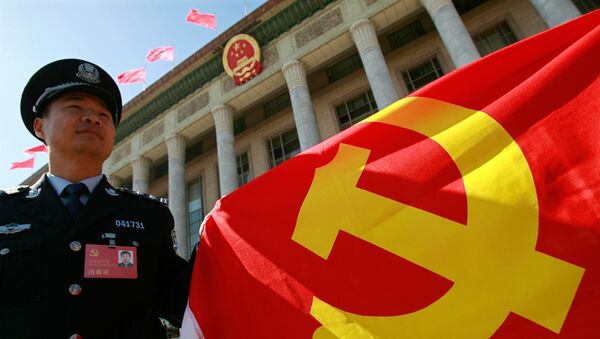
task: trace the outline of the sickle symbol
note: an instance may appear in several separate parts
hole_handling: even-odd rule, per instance
[[[373,316],[349,313],[333,306],[314,296],[310,313],[323,325],[315,331],[313,338],[481,338],[491,336],[501,325],[509,313],[513,312],[557,333],[561,328],[580,282],[584,269],[535,250],[538,233],[538,204],[535,186],[527,161],[518,145],[499,123],[487,114],[431,99],[413,97],[401,100],[367,121],[384,123],[413,130],[432,139],[445,149],[456,164],[463,177],[468,207],[467,226],[356,187],[369,155],[369,150],[341,143],[337,155],[330,163],[316,170],[312,184],[300,210],[292,239],[326,260],[335,242],[338,232],[342,230],[451,280],[455,283],[446,294],[425,308],[412,313],[394,316]]]

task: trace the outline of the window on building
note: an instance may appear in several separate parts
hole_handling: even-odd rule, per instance
[[[407,44],[421,36],[425,34],[426,32],[420,20],[418,19],[402,27],[398,30],[388,35],[388,40],[393,51],[394,50],[403,46]]]
[[[484,56],[518,41],[516,36],[506,21],[504,21],[499,24],[473,37],[476,46],[482,56]]]
[[[203,153],[203,145],[202,140],[199,141],[194,143],[188,147],[186,147],[185,154],[185,159],[186,163],[192,160],[193,160],[201,154]]]
[[[328,80],[330,84],[341,79],[362,68],[362,63],[359,54],[354,54],[325,69]]]
[[[340,105],[335,108],[341,131],[353,125],[378,111],[373,95],[372,91],[369,90],[349,100]]]
[[[287,91],[274,98],[267,102],[263,106],[264,118],[266,119],[272,116],[286,108],[291,106],[291,100],[288,92]]]
[[[200,227],[204,217],[203,207],[202,192],[202,177],[200,177],[188,185],[188,209],[189,235],[189,246],[190,250],[199,240],[199,233]]]
[[[453,2],[456,8],[457,12],[461,15],[471,10],[489,0],[455,0]]]
[[[246,121],[245,116],[241,116],[233,121],[234,136],[242,132],[247,129]]]
[[[156,161],[156,165],[153,164],[150,168],[149,175],[149,182],[152,182],[168,174],[168,161],[165,156],[164,158],[160,159]]]
[[[443,71],[436,57],[433,57],[425,62],[402,73],[404,81],[406,85],[409,92],[412,92],[440,77],[444,75]]]
[[[600,0],[573,0],[573,2],[579,10],[580,12],[584,14],[592,11],[596,9],[600,8]]]
[[[252,179],[252,175],[250,169],[250,165],[249,161],[248,152],[244,152],[236,157],[237,168],[238,180],[238,186],[240,187]]]
[[[268,139],[269,160],[270,168],[273,168],[294,156],[300,152],[300,145],[296,129],[293,129],[285,132],[269,140]]]

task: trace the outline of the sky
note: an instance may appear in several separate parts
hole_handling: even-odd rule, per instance
[[[21,169],[9,170],[12,162],[28,160],[30,156],[22,151],[41,144],[31,135],[22,123],[20,112],[20,100],[22,91],[30,77],[40,68],[53,61],[66,58],[75,58],[87,60],[99,65],[114,77],[128,70],[145,67],[145,56],[150,49],[163,46],[175,46],[175,63],[162,61],[146,64],[146,88],[178,64],[244,17],[246,13],[250,13],[267,1],[261,0],[55,0],[0,0],[0,189],[18,185],[49,161],[47,155],[42,153],[36,155],[34,169]],[[203,13],[215,14],[217,18],[217,29],[213,30],[186,22],[185,17],[191,8]],[[143,91],[144,84],[119,85],[124,104]]]

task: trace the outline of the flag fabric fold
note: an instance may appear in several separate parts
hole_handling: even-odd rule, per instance
[[[117,81],[122,84],[140,83],[144,83],[145,82],[146,72],[145,68],[137,68],[139,69],[135,69],[127,71],[117,76]]]
[[[186,18],[186,22],[194,23],[195,24],[208,28],[215,30],[216,28],[216,16],[213,14],[206,14],[199,12],[195,9],[191,9],[189,13],[187,14]]]
[[[403,337],[600,338],[600,223],[600,146],[600,11],[596,11],[502,49],[453,72],[415,92],[352,127],[303,152],[219,200],[206,220],[197,255],[182,338],[396,338]]]
[[[46,145],[42,144],[43,145],[36,146],[28,149],[24,151],[26,153],[31,155],[39,152],[42,153],[47,153],[48,151]]]
[[[149,62],[154,62],[159,60],[172,61],[174,60],[174,47],[170,46],[167,46],[163,47],[158,47],[153,49],[149,51],[145,59]]]
[[[12,164],[10,168],[10,170],[21,168],[33,168],[34,166],[34,162],[35,158],[33,157],[29,159],[21,162],[12,162]]]

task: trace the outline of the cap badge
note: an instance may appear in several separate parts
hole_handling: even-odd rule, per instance
[[[83,63],[79,65],[77,74],[76,75],[83,80],[90,83],[100,83],[99,75],[99,71],[97,70],[95,66],[89,63]]]

